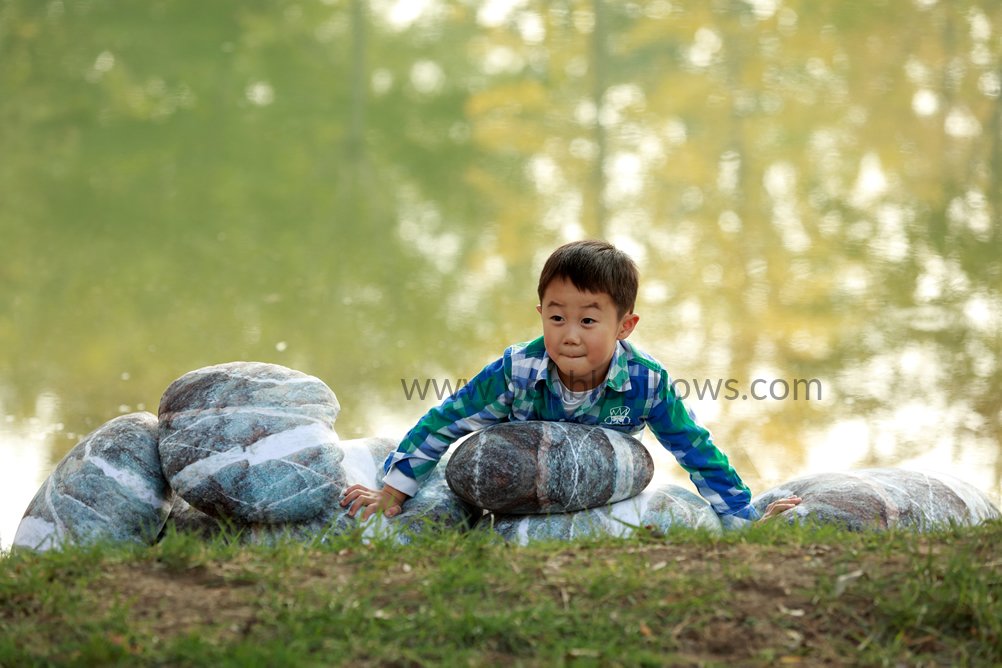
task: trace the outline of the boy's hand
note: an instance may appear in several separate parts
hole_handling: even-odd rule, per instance
[[[360,520],[364,521],[377,511],[382,510],[387,517],[392,517],[402,512],[402,505],[409,497],[402,492],[388,485],[379,490],[370,489],[362,485],[353,485],[346,490],[340,504],[343,508],[350,505],[348,512],[349,517],[354,517],[360,508],[365,508]]]
[[[766,508],[765,512],[759,521],[765,521],[779,515],[801,503],[802,499],[797,496],[793,496],[776,500],[769,504]]]

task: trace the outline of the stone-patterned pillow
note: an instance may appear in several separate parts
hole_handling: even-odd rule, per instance
[[[42,485],[30,503],[14,537],[13,546],[42,551],[70,544],[85,544],[103,540],[152,543],[166,520],[174,497],[162,473],[157,448],[157,418],[150,413],[140,412],[114,418],[87,436],[70,450]]]
[[[178,500],[168,522],[180,533],[194,533],[205,536],[215,534],[224,526],[241,531],[240,536],[246,543],[269,544],[285,538],[304,541],[317,540],[323,541],[330,537],[361,530],[363,542],[377,536],[390,537],[403,544],[409,542],[412,535],[420,533],[430,525],[464,532],[473,522],[476,511],[450,491],[441,472],[437,470],[412,499],[406,502],[400,515],[391,518],[375,517],[362,524],[355,518],[348,517],[345,509],[336,504],[325,508],[319,515],[306,521],[275,524],[220,522]],[[345,454],[342,462],[346,475],[346,485],[361,484],[371,488],[381,487],[383,475],[382,465],[387,455],[396,448],[399,441],[378,437],[340,441],[338,448]]]
[[[881,468],[838,473],[833,472],[808,475],[775,487],[756,498],[752,504],[761,512],[774,500],[793,495],[800,496],[804,501],[782,515],[792,522],[809,518],[816,522],[840,525],[851,530],[880,529],[899,527],[921,530],[949,524],[970,525],[1000,517],[1000,513],[983,492],[965,482],[944,474],[928,473],[892,468]]]
[[[672,484],[664,484],[649,487],[635,497],[598,508],[548,515],[513,515],[493,514],[483,517],[477,528],[492,530],[508,541],[523,545],[540,540],[571,540],[584,537],[625,537],[634,533],[637,527],[663,533],[674,527],[702,528],[718,534],[722,530],[721,522],[707,501],[685,488]]]
[[[649,484],[653,476],[653,460],[642,444],[628,435],[599,427],[562,422],[526,421],[496,424],[469,437],[457,447],[447,466],[446,475],[449,487],[460,497],[477,507],[504,514],[559,513],[593,508],[636,496]]]
[[[345,486],[345,474],[341,462],[343,455],[333,428],[340,407],[331,388],[317,378],[278,365],[250,362],[236,362],[203,368],[186,374],[171,384],[164,393],[159,408],[160,455],[164,473],[177,494],[195,508],[216,518],[244,523],[281,523],[311,519],[338,500]]]

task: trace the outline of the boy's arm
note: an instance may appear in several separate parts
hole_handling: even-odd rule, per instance
[[[487,366],[465,385],[437,406],[428,411],[403,439],[397,450],[390,454],[384,463],[384,483],[410,497],[415,495],[420,486],[428,477],[452,443],[462,436],[508,418],[513,396],[510,386],[511,366],[509,348],[502,357]]]
[[[407,499],[414,496],[452,443],[462,436],[507,418],[513,395],[509,385],[511,364],[509,348],[502,358],[487,366],[465,385],[423,416],[416,426],[410,430],[396,450],[388,456],[384,463],[383,487],[378,490],[355,484],[346,490],[340,503],[341,507],[350,506],[347,513],[353,518],[360,509],[365,509],[360,519],[364,521],[376,511],[381,510],[391,517],[402,512],[402,506]]]
[[[730,464],[727,457],[713,442],[708,430],[697,422],[693,413],[686,408],[681,399],[677,396],[666,372],[661,371],[661,379],[653,405],[648,415],[648,424],[657,438],[689,474],[700,495],[706,499],[719,516],[734,516],[748,520],[759,520],[759,514],[751,504],[752,495],[750,491]]]

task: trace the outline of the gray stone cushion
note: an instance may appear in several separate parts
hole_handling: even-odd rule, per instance
[[[457,446],[447,466],[446,475],[449,487],[460,497],[477,507],[504,514],[559,513],[598,507],[637,495],[649,484],[653,475],[653,460],[642,444],[628,435],[599,427],[562,422],[527,421],[496,424],[471,436]]]
[[[218,521],[179,501],[168,522],[180,533],[195,533],[203,536],[216,534],[225,526],[238,531],[242,541],[257,544],[270,544],[282,539],[325,541],[331,537],[359,531],[364,542],[376,537],[389,538],[403,544],[410,542],[413,536],[434,527],[464,531],[472,525],[477,511],[450,491],[441,471],[437,471],[404,506],[401,514],[391,518],[375,516],[364,523],[347,515],[347,511],[337,503],[326,507],[316,516],[304,521],[269,524]],[[342,465],[346,476],[346,486],[361,484],[373,489],[381,487],[383,476],[382,464],[388,454],[396,448],[398,440],[379,437],[343,440],[337,446],[343,453]]]
[[[799,478],[769,490],[754,500],[753,504],[761,513],[774,500],[793,495],[801,496],[803,502],[783,515],[790,521],[809,519],[816,522],[840,525],[852,530],[881,529],[900,527],[920,530],[949,524],[970,525],[999,517],[1000,513],[983,492],[965,482],[944,474],[928,473],[892,468],[880,468],[838,473],[820,473]]]
[[[152,543],[166,520],[173,500],[173,494],[162,473],[157,448],[157,418],[150,413],[140,412],[114,418],[87,436],[70,450],[45,481],[30,503],[14,537],[13,546],[41,551],[70,544],[84,544],[102,540]]]
[[[164,473],[177,494],[195,508],[217,518],[245,523],[280,523],[306,520],[315,517],[338,500],[346,483],[337,436],[333,428],[340,407],[334,393],[319,379],[278,365],[249,362],[236,362],[203,368],[186,374],[171,384],[164,393],[159,408],[160,455]]]
[[[585,537],[627,537],[639,529],[663,533],[675,527],[700,528],[719,533],[723,526],[708,502],[691,491],[674,484],[652,485],[635,497],[598,508],[547,515],[515,515],[493,514],[484,517],[477,528],[492,530],[508,541],[524,545],[537,540],[569,540]]]

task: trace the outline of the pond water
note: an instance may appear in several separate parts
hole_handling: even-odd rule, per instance
[[[179,375],[205,365],[241,359],[281,363],[325,379],[342,401],[341,436],[400,435],[435,401],[436,388],[470,377],[511,343],[539,335],[535,285],[545,255],[566,240],[602,236],[632,254],[642,270],[636,342],[663,361],[755,492],[803,473],[871,466],[921,467],[954,473],[999,499],[1002,473],[1002,238],[1002,8],[995,2],[816,3],[805,0],[462,2],[419,0],[211,3],[12,0],[0,6],[0,544],[7,546],[29,499],[58,461],[84,435],[121,412],[156,410],[161,392]],[[657,456],[664,475],[681,477],[670,457]]]

